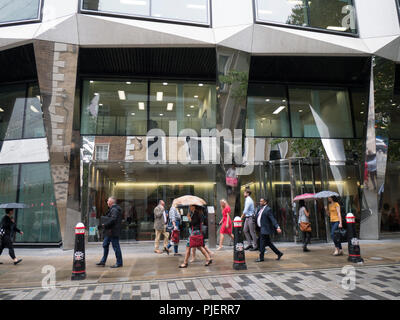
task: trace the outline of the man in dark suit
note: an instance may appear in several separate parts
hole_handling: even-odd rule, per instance
[[[256,219],[256,226],[260,229],[259,246],[260,255],[256,262],[264,261],[265,246],[269,246],[274,253],[278,256],[276,260],[280,260],[283,255],[283,253],[278,250],[271,241],[270,236],[274,231],[275,228],[278,233],[281,233],[281,230],[276,220],[273,215],[272,210],[268,205],[268,200],[261,198],[260,201],[260,206],[256,214],[255,221]]]
[[[123,266],[122,254],[120,248],[119,239],[121,230],[122,214],[122,210],[116,203],[116,197],[110,197],[107,202],[109,209],[106,215],[109,218],[108,221],[101,225],[104,227],[104,237],[103,246],[104,252],[103,257],[99,263],[96,264],[99,266],[105,266],[106,261],[108,256],[109,248],[111,242],[116,256],[116,264],[110,267],[113,268],[118,268]]]

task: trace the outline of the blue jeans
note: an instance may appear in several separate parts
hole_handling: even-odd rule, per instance
[[[332,222],[330,223],[331,229],[331,237],[334,242],[336,248],[340,249],[341,251],[342,247],[342,246],[340,242],[338,242],[338,243],[334,241],[334,231],[338,229],[339,223],[340,222]]]
[[[104,252],[103,257],[100,262],[106,263],[107,257],[108,257],[110,241],[112,244],[112,246],[115,253],[116,259],[117,260],[116,264],[122,266],[123,264],[122,255],[119,242],[119,237],[114,237],[106,236],[104,237],[103,246]]]
[[[178,245],[180,244],[176,243],[178,244],[174,244],[174,253],[177,254],[178,252]],[[179,229],[179,221],[176,221],[175,223],[177,227],[178,231]],[[172,246],[171,241],[167,246],[168,249]]]

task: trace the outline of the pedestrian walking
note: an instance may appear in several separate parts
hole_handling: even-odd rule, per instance
[[[169,243],[167,246],[168,251],[173,244],[174,247],[174,256],[180,256],[179,252],[178,254],[179,237],[180,231],[179,233],[180,223],[180,214],[174,204],[170,208],[168,218],[169,216],[169,220],[168,224],[169,230],[171,230],[170,234],[170,238],[171,238]]]
[[[254,203],[251,197],[251,191],[247,189],[244,191],[245,203],[243,213],[241,217],[242,221],[244,218],[244,227],[243,232],[247,241],[248,245],[245,249],[246,250],[254,251],[258,250],[258,244],[257,237],[255,229],[255,225],[253,217],[255,213],[254,207]]]
[[[265,246],[269,246],[273,252],[278,256],[276,260],[280,260],[283,255],[283,253],[278,250],[272,242],[270,237],[276,229],[277,233],[281,233],[281,230],[276,220],[273,215],[272,210],[268,204],[268,200],[264,198],[260,198],[260,204],[262,205],[261,209],[257,212],[256,217],[256,221],[257,225],[260,229],[259,250],[260,254],[256,262],[264,261]]]
[[[307,248],[307,245],[311,243],[311,225],[309,217],[310,217],[310,214],[305,205],[305,201],[300,199],[299,204],[299,217],[298,222],[300,230],[303,234],[303,252],[307,252],[311,251]]]
[[[2,235],[0,237],[0,256],[2,253],[4,248],[9,248],[9,254],[13,261],[14,265],[16,265],[22,261],[22,259],[17,259],[15,255],[13,244],[13,239],[16,232],[22,235],[24,233],[16,227],[16,224],[13,218],[14,210],[10,208],[11,209],[5,209],[6,215],[2,219],[0,227],[0,231]],[[4,264],[1,261],[0,264]]]
[[[165,210],[165,202],[162,200],[160,200],[157,206],[154,210],[154,227],[156,236],[155,237],[155,247],[154,252],[157,253],[161,254],[162,253],[159,249],[159,244],[161,235],[163,235],[164,239],[163,246],[163,251],[169,254],[169,251],[167,247],[168,243],[169,235],[170,234],[166,231],[167,217]]]
[[[230,236],[233,241],[234,237],[232,233],[232,222],[230,217],[231,211],[230,207],[225,199],[222,199],[220,202],[222,213],[222,218],[220,222],[219,221],[219,225],[221,225],[220,232],[220,241],[219,246],[216,250],[221,250],[223,246],[224,236],[226,234]]]
[[[204,239],[204,247],[210,257],[214,254],[207,246],[206,243],[207,234],[208,226],[208,220],[206,215],[204,212],[204,210],[198,208],[199,212],[201,216],[201,229]],[[192,258],[191,258],[190,262],[194,262],[196,259],[196,247],[195,247],[191,249],[191,254]],[[193,208],[195,208],[194,205]]]
[[[340,206],[338,202],[338,198],[335,196],[333,196],[328,198],[328,209],[330,220],[331,233],[331,237],[334,242],[335,248],[335,250],[333,254],[335,256],[343,255],[342,245],[341,244],[339,240],[339,242],[335,242],[335,238],[334,236],[335,230],[339,229],[337,228],[342,228],[342,222],[341,211]]]
[[[191,229],[190,230],[190,235],[187,241],[186,248],[186,252],[183,264],[180,265],[179,268],[186,268],[188,265],[188,260],[190,255],[191,243],[190,238],[194,236],[197,238],[199,238],[203,237],[201,229],[202,221],[201,212],[200,214],[199,210],[194,207],[196,206],[192,206],[191,205],[190,210],[192,213],[192,215],[188,215],[189,225]],[[210,255],[209,255],[204,247],[204,237],[203,239],[203,244],[198,247],[206,259],[206,263],[205,266],[209,266],[212,262]]]
[[[111,266],[111,268],[118,268],[123,266],[122,254],[119,241],[121,231],[122,215],[122,211],[121,207],[116,204],[116,198],[112,196],[108,198],[107,203],[109,209],[105,216],[109,218],[105,223],[101,224],[104,229],[103,252],[103,256],[100,262],[95,265],[101,266],[105,266],[107,259],[109,251],[109,246],[111,242],[116,258],[116,264]]]

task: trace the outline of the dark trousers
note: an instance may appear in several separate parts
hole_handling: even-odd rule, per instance
[[[260,259],[262,260],[264,259],[265,247],[268,246],[270,247],[273,252],[277,255],[280,255],[281,253],[274,245],[271,241],[270,236],[271,235],[261,234],[260,233],[259,243]]]
[[[308,243],[309,245],[311,242],[311,232],[303,232],[303,246],[306,247]]]
[[[339,222],[331,222],[331,237],[335,245],[335,247],[341,250],[342,250],[342,246],[340,242],[335,242],[334,238],[334,234],[335,230],[339,228]]]
[[[116,264],[122,266],[123,264],[122,255],[119,242],[119,237],[117,237],[105,236],[103,243],[103,248],[104,250],[103,257],[100,262],[106,263],[109,251],[109,246],[112,242],[112,246],[115,253],[116,259]]]
[[[9,253],[10,257],[14,260],[16,258],[14,250],[12,241],[4,240],[2,240],[0,246],[0,256],[2,253],[4,248],[8,248],[9,249]]]
[[[174,245],[174,253],[177,254],[178,252],[178,247],[179,243],[175,244]],[[179,221],[176,221],[175,223],[177,227],[178,231],[180,226],[179,224]],[[171,241],[167,246],[168,249],[172,246]],[[170,232],[170,237],[171,239],[172,232]]]

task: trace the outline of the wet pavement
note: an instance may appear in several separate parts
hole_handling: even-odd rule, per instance
[[[197,259],[185,269],[178,269],[179,264],[183,262],[183,256],[177,257],[172,255],[153,253],[153,242],[140,242],[140,243],[122,244],[124,267],[115,269],[109,267],[115,263],[114,253],[111,247],[109,258],[105,267],[99,267],[95,265],[101,258],[102,254],[101,244],[91,244],[86,247],[86,279],[82,281],[71,281],[73,250],[64,251],[58,248],[46,249],[28,249],[16,248],[17,257],[24,259],[19,265],[14,266],[5,249],[0,259],[3,263],[0,267],[0,289],[41,287],[46,274],[45,266],[53,266],[56,273],[56,286],[102,284],[135,281],[177,280],[187,278],[223,276],[233,276],[245,274],[298,271],[338,268],[348,265],[355,265],[347,261],[347,244],[344,245],[344,256],[332,256],[333,244],[314,244],[309,247],[312,252],[304,253],[300,244],[286,243],[277,243],[277,247],[285,254],[279,262],[275,260],[276,256],[269,249],[264,262],[256,263],[257,253],[246,251],[246,257],[247,271],[233,271],[233,247],[226,246],[222,251],[214,251],[213,262],[208,268],[204,266],[205,260],[201,253],[197,251]],[[356,266],[361,269],[368,266],[400,264],[400,240],[382,240],[378,241],[360,241],[361,253],[365,264]],[[180,253],[184,253],[186,243],[182,241],[179,248]]]

